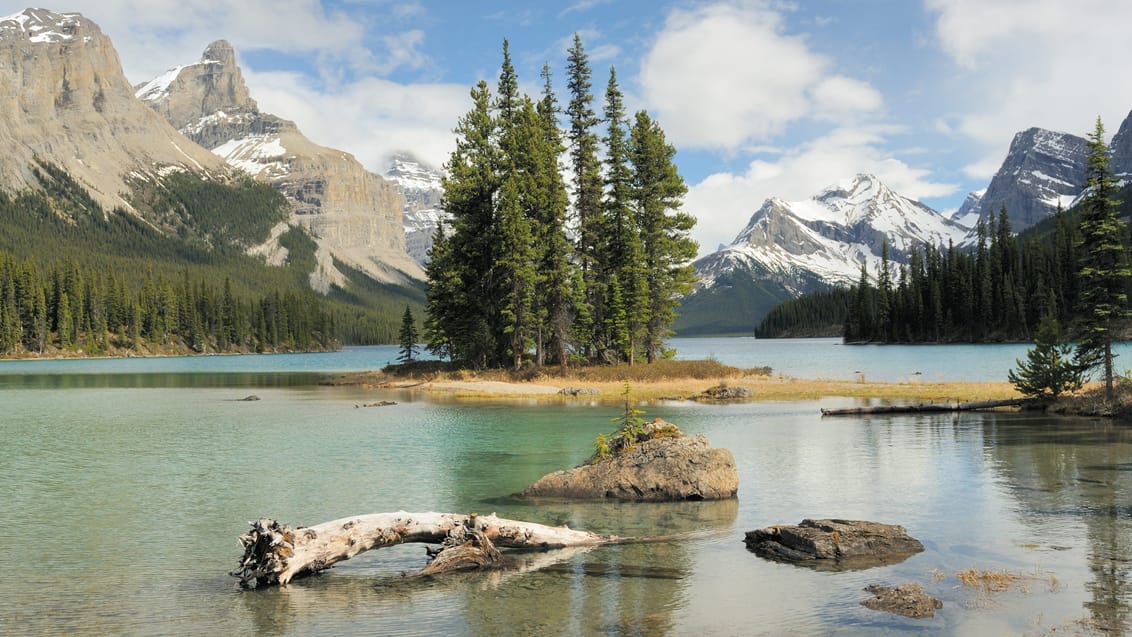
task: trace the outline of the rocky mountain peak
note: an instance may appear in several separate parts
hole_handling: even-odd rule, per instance
[[[448,215],[442,210],[441,201],[443,193],[441,172],[409,153],[398,153],[392,157],[389,169],[385,173],[385,178],[398,186],[404,198],[403,219],[407,251],[412,258],[422,265],[428,263],[428,253],[432,246],[434,234],[438,225],[448,219]]]
[[[48,161],[61,167],[86,188],[105,208],[129,207],[130,179],[142,179],[173,166],[197,172],[228,172],[223,163],[176,132],[169,124],[136,100],[112,43],[96,24],[77,13],[56,13],[42,9],[28,9],[0,20],[0,113],[0,139],[8,140],[0,157],[0,187],[11,190],[40,186],[32,169],[36,161]]]
[[[1075,135],[1033,127],[1015,134],[1003,164],[992,179],[983,197],[967,213],[978,213],[980,220],[987,221],[990,215],[997,215],[1004,205],[1007,209],[1012,229],[1017,233],[1030,227],[1055,212],[1058,207],[1068,208],[1081,192],[1086,181],[1087,140]],[[974,233],[965,238],[965,244],[973,241]]]
[[[199,61],[193,64],[171,68],[161,75],[137,87],[136,95],[165,117],[176,128],[192,136],[194,131],[207,124],[204,120],[219,113],[229,116],[241,114],[259,114],[258,105],[251,97],[236,59],[235,51],[227,41],[219,40],[208,45]],[[206,140],[202,145],[212,147]]]
[[[137,95],[186,135],[228,163],[281,191],[292,206],[291,224],[305,227],[319,245],[319,274],[311,279],[313,288],[326,292],[331,283],[343,283],[344,276],[333,263],[337,259],[383,282],[400,283],[423,278],[423,271],[406,253],[402,214],[402,198],[394,185],[365,169],[350,153],[320,146],[304,136],[294,123],[261,111],[249,93],[231,45],[225,40],[210,43],[197,63],[174,68],[137,88]]]
[[[1119,178],[1128,179],[1132,176],[1132,111],[1122,122],[1117,132],[1112,139],[1110,146],[1111,151],[1110,166],[1112,173]]]

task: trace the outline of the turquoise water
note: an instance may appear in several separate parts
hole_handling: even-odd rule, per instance
[[[53,374],[50,362],[28,375],[6,372],[0,385],[0,503],[0,634],[261,635],[364,634],[527,635],[858,635],[891,634],[987,635],[1078,634],[1100,624],[1128,631],[1132,588],[1132,429],[1108,421],[1009,414],[986,414],[822,419],[818,408],[852,404],[847,400],[704,405],[677,403],[644,405],[648,417],[661,416],[734,452],[740,473],[739,498],[729,502],[664,504],[528,503],[509,497],[544,473],[583,461],[597,433],[610,430],[614,409],[580,403],[533,405],[520,401],[466,405],[432,402],[396,392],[317,386],[312,366],[290,373],[231,357],[207,357],[211,365],[249,365],[238,371],[114,371],[114,360],[103,371]],[[424,546],[408,545],[369,553],[286,588],[240,592],[227,572],[235,567],[247,521],[265,515],[293,524],[312,524],[354,514],[398,510],[477,511],[628,536],[696,532],[694,539],[531,556],[527,569],[410,582],[399,575],[424,565]],[[898,565],[841,574],[762,561],[743,547],[744,531],[807,517],[857,518],[904,524],[927,550]],[[934,620],[909,620],[863,608],[864,585],[918,582],[946,604]],[[1027,577],[1010,591],[985,593],[961,587],[954,574],[969,568],[1004,570]],[[358,407],[382,399],[399,403],[388,407]],[[238,401],[253,392],[261,401]]]

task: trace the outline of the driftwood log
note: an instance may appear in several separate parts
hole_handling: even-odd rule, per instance
[[[251,523],[253,529],[239,538],[245,550],[238,569],[231,573],[244,588],[287,584],[297,576],[317,573],[365,551],[409,542],[441,544],[441,550],[430,552],[433,561],[419,574],[423,575],[491,565],[499,561],[501,555],[496,547],[545,550],[568,547],[583,547],[643,540],[616,536],[500,518],[494,515],[483,516],[433,512],[413,513],[400,511],[348,517],[308,527],[293,528],[266,517]]]
[[[1012,406],[1027,407],[1039,405],[1041,400],[1030,398],[1016,398],[1010,399],[967,402],[945,403],[927,403],[900,405],[885,405],[866,407],[833,409],[821,408],[822,416],[868,415],[871,414],[893,414],[939,412],[956,412],[989,409]]]

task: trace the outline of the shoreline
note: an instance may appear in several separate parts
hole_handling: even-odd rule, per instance
[[[726,402],[808,400],[834,397],[916,402],[967,402],[1016,398],[1021,396],[1009,382],[924,382],[916,381],[886,382],[804,379],[782,376],[743,375],[724,378],[706,379],[686,377],[628,381],[632,399],[638,402],[693,400],[707,389],[721,385],[746,388],[752,392],[751,398],[735,399]],[[624,401],[625,381],[597,381],[584,379],[539,377],[529,381],[514,381],[472,377],[456,379],[436,377],[409,378],[395,377],[379,372],[357,372],[337,375],[329,384],[416,393],[461,400],[525,399],[545,402],[578,400],[619,404]]]

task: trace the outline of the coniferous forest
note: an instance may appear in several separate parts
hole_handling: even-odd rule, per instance
[[[350,281],[346,289],[334,288],[328,296],[315,295],[307,282],[316,246],[306,233],[292,228],[280,241],[288,251],[287,265],[275,268],[245,254],[245,247],[263,242],[271,227],[287,217],[286,203],[274,189],[247,179],[225,184],[175,172],[162,180],[140,185],[134,206],[142,215],[119,210],[106,212],[62,170],[45,162],[34,171],[43,188],[0,197],[0,356],[73,355],[291,351],[336,348],[341,343],[394,343],[405,304],[420,307],[424,291],[381,285],[338,264]]]
[[[580,39],[576,35],[567,60],[568,103],[561,109],[552,88],[550,68],[544,66],[539,99],[520,94],[506,41],[497,89],[494,94],[483,80],[471,92],[473,107],[456,125],[457,145],[446,168],[443,207],[452,216],[451,226],[437,231],[429,265],[426,335],[431,352],[471,367],[519,367],[526,362],[566,366],[570,359],[611,363],[655,360],[663,355],[680,297],[691,290],[696,243],[688,236],[695,218],[679,210],[687,189],[674,164],[675,149],[666,142],[663,130],[644,110],[627,116],[615,69],[610,69],[600,117],[595,110],[591,68]],[[572,182],[567,183],[558,159],[565,151]],[[563,137],[558,125],[560,110],[568,122]]]

